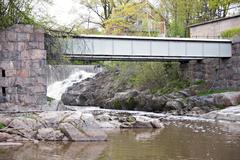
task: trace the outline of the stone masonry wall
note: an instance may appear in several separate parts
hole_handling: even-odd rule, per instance
[[[232,57],[230,58],[223,58],[225,59],[217,58],[211,58],[197,61],[195,60],[188,63],[182,63],[181,66],[182,71],[184,78],[190,81],[203,80],[209,84],[212,88],[217,89],[240,89],[240,39],[236,40],[233,41],[232,48]]]
[[[234,16],[236,17],[227,18],[217,21],[212,21],[208,23],[203,23],[202,25],[198,25],[190,27],[190,37],[193,38],[219,38],[222,32],[226,30],[234,28],[238,28],[240,25],[240,16]]]
[[[46,94],[47,92],[47,81],[45,69],[46,61],[46,52],[44,49],[44,30],[36,28],[30,25],[22,25],[18,24],[11,27],[3,31],[0,31],[0,111],[19,111],[40,110],[47,102]]]

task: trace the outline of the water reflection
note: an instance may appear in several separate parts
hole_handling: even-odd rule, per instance
[[[168,126],[164,129],[160,130],[144,130],[140,129],[132,130],[115,130],[112,132],[108,132],[109,136],[109,141],[106,142],[86,143],[42,143],[36,145],[29,143],[25,144],[23,147],[6,149],[0,147],[0,160],[77,160],[240,160],[240,132],[228,132],[232,130],[223,130],[223,125],[215,125],[203,123],[176,123]],[[240,127],[234,124],[234,131],[238,131]]]
[[[0,160],[96,160],[106,147],[106,142],[97,143],[93,142],[85,143],[65,143],[47,142],[43,142],[38,144],[26,143],[23,147],[13,148],[4,149],[0,149]]]

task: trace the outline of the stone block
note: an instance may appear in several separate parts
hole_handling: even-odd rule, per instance
[[[31,25],[20,24],[16,24],[12,26],[7,29],[7,30],[14,31],[20,33],[33,33],[33,26]]]
[[[45,33],[44,29],[35,27],[34,29],[34,33],[39,33],[44,34]]]
[[[27,44],[24,42],[17,42],[17,51],[21,52],[22,51],[26,50],[27,48]]]
[[[16,74],[17,76],[21,78],[25,78],[29,77],[29,71],[26,69],[21,69],[23,70],[18,70]]]
[[[28,45],[28,49],[39,49],[39,43],[37,42],[29,42]]]
[[[17,71],[14,69],[10,69],[12,70],[6,70],[6,74],[5,72],[6,76],[7,77],[12,77],[16,76]]]
[[[17,41],[23,42],[30,41],[30,34],[28,33],[23,33],[21,32],[17,34]]]
[[[21,52],[20,55],[21,60],[29,60],[30,58],[29,51],[27,50],[25,50]]]
[[[6,34],[5,33],[7,32],[3,31],[1,32],[0,33],[0,42],[5,42],[6,40]]]
[[[31,34],[30,41],[37,42],[44,42],[44,34],[42,33],[33,33],[35,34]]]
[[[42,84],[36,84],[35,86],[29,87],[30,91],[34,93],[42,93],[46,92],[46,87],[41,85]]]
[[[6,40],[12,42],[17,40],[17,33],[12,31],[6,31]]]
[[[12,42],[6,42],[2,43],[2,49],[3,51],[7,51],[11,52],[15,51],[15,49],[16,43]]]
[[[31,25],[23,25],[22,28],[22,32],[29,33],[33,33],[34,29],[35,28]]]
[[[17,87],[11,87],[13,86],[7,88],[7,93],[8,95],[12,95],[17,94]]]
[[[0,68],[7,70],[10,69],[14,69],[14,62],[12,61],[0,61]]]
[[[19,101],[26,104],[36,104],[37,100],[38,99],[34,96],[32,96],[25,94],[21,94],[23,95],[19,95]]]
[[[35,60],[46,59],[46,51],[45,50],[33,49],[31,50],[29,50],[29,54],[31,58],[31,60]]]

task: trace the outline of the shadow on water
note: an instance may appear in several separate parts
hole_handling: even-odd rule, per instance
[[[70,143],[42,142],[38,144],[27,143],[23,146],[18,148],[0,148],[0,160],[77,160],[240,160],[240,129],[239,125],[228,128],[232,124],[218,125],[214,125],[203,122],[195,123],[187,122],[180,123],[178,122],[170,124],[163,129],[159,130],[131,129],[125,130],[118,130],[108,131],[109,139],[107,142]],[[234,133],[232,130],[234,127]]]

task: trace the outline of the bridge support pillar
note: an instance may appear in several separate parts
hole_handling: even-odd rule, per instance
[[[189,63],[180,65],[184,79],[188,80],[192,82],[199,80],[202,80],[209,84],[215,89],[240,89],[240,40],[238,41],[233,41],[232,48],[232,57],[230,58],[209,58],[201,60],[202,61],[196,60],[191,60]]]

